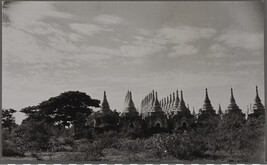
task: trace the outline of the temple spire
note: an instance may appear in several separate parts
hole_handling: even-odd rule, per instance
[[[130,90],[129,95],[129,107],[134,107],[134,104],[132,98],[132,92]]]
[[[236,104],[233,94],[233,89],[231,87],[231,96],[230,103],[232,104]]]
[[[256,85],[256,96],[259,97],[258,94],[258,87]]]
[[[158,96],[156,91],[155,93],[155,98],[153,106],[153,110],[154,112],[161,111],[162,110],[158,100]]]
[[[181,110],[179,111],[186,109],[186,107],[183,97],[183,92],[181,89],[181,99],[179,103],[178,110]]]
[[[208,90],[206,87],[205,92],[205,98],[203,108],[203,110],[213,111],[214,111],[214,114],[215,112],[213,109],[213,108],[211,104],[211,102],[208,95]]]
[[[107,100],[106,93],[106,91],[104,91],[104,95],[101,107],[101,110],[104,112],[111,111],[110,108],[109,104]]]
[[[261,99],[259,98],[258,91],[258,87],[256,85],[256,92],[255,103],[261,103]]]
[[[206,89],[205,97],[205,101],[204,102],[208,104],[210,104],[210,100],[208,94],[208,89],[206,87],[205,91]]]
[[[172,106],[173,101],[172,100],[172,95],[170,93],[170,101],[169,108],[173,107]]]
[[[221,105],[219,104],[218,114],[221,115],[223,114],[221,109]]]
[[[121,115],[123,116],[126,115],[130,113],[132,114],[136,114],[137,112],[136,108],[135,107],[134,103],[132,99],[132,93],[131,91],[127,91],[127,93],[125,97],[125,101],[123,111]],[[144,105],[144,101],[142,101],[141,106],[143,109]]]
[[[241,111],[237,105],[233,94],[233,90],[231,87],[231,93],[230,104],[229,104],[227,112],[228,112],[232,110],[234,110]]]
[[[258,94],[258,88],[256,85],[256,96],[254,101],[253,108],[254,113],[264,113],[265,109],[264,111],[264,107],[262,103],[261,104],[261,100]]]
[[[174,106],[176,109],[178,107],[179,103],[180,99],[179,101],[178,90],[176,90],[176,96]]]
[[[173,103],[172,105],[174,108],[176,100],[175,97],[175,92],[173,92]]]

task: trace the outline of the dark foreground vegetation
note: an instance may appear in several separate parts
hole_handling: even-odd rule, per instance
[[[217,125],[200,126],[195,124],[190,127],[185,129],[181,128],[171,132],[152,134],[145,130],[128,130],[118,129],[118,127],[97,129],[85,124],[88,120],[87,116],[92,113],[91,107],[99,107],[100,102],[81,92],[66,92],[58,96],[50,99],[41,103],[37,106],[28,107],[21,110],[28,116],[21,124],[16,126],[13,115],[16,111],[11,109],[4,109],[2,121],[3,127],[2,133],[3,145],[3,157],[7,160],[42,160],[87,161],[160,161],[170,162],[189,161],[214,162],[256,162],[264,160],[264,115],[245,121],[239,118],[227,119],[222,118]],[[112,118],[114,123],[119,122],[119,117]],[[150,130],[150,132],[157,132],[157,130]]]

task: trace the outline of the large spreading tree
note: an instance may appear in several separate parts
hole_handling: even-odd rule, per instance
[[[44,120],[47,122],[52,123],[55,125],[64,126],[62,127],[70,126],[74,122],[77,113],[82,113],[86,115],[90,115],[93,112],[92,107],[100,107],[100,101],[96,99],[92,99],[90,96],[85,93],[77,91],[70,91],[62,93],[59,96],[53,97],[47,100],[40,103],[40,105],[27,107],[22,109],[21,112],[25,113],[27,116],[36,120]]]

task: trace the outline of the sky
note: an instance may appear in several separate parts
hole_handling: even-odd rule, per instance
[[[67,91],[77,91],[84,92],[93,98],[102,100],[104,89],[107,93],[107,98],[112,110],[122,111],[127,90],[131,90],[136,108],[140,109],[141,100],[154,89],[157,93],[160,100],[176,90],[183,91],[185,103],[197,111],[202,107],[205,95],[205,88],[208,88],[209,96],[214,109],[218,110],[219,102],[224,112],[229,104],[231,86],[234,90],[234,94],[237,104],[245,113],[248,105],[253,103],[255,96],[255,85],[259,86],[259,95],[264,101],[264,52],[263,7],[262,2],[237,1],[214,2],[210,1],[202,2],[191,1],[151,2],[109,2],[105,1],[99,2],[72,1],[58,2],[45,1],[39,2],[25,1],[5,4],[3,9],[2,38],[2,108],[12,108],[18,111],[25,107],[36,105],[43,101]],[[20,123],[26,116],[19,112],[15,114],[16,123]]]

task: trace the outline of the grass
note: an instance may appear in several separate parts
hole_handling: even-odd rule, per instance
[[[115,161],[126,162],[124,161],[130,162],[128,161],[135,162],[181,162],[183,161],[172,157],[159,159],[160,158],[154,158],[152,154],[149,150],[136,153],[132,153],[118,150],[113,148],[108,148],[110,149],[104,149],[103,152],[104,156],[100,158],[99,162],[100,161],[108,161],[112,162]],[[43,153],[38,153],[38,155],[42,160],[47,161],[53,160],[60,161],[64,160],[66,161],[70,154],[71,155],[81,155],[84,153],[78,152],[57,152],[53,153],[51,158],[49,157],[49,153],[45,152],[41,152]],[[2,160],[7,160],[34,161],[38,160],[36,158],[32,157],[30,153],[26,153],[25,157],[3,157]],[[195,160],[198,161],[204,161],[202,160]],[[212,161],[210,160],[203,160],[206,161]]]

